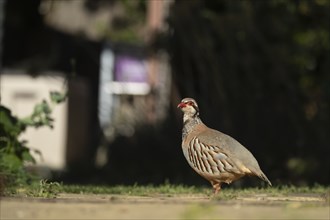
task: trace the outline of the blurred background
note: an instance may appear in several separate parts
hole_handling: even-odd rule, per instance
[[[54,112],[54,128],[29,128],[21,137],[28,141],[28,146],[41,151],[42,156],[36,155],[37,162],[36,169],[45,177],[69,183],[118,184],[158,184],[166,182],[191,185],[209,185],[187,165],[181,149],[182,113],[175,107],[183,97],[192,97],[197,100],[204,123],[235,138],[254,154],[265,173],[274,184],[312,185],[316,183],[329,185],[330,166],[329,162],[330,100],[330,0],[295,0],[240,1],[220,0],[209,1],[197,0],[182,1],[168,0],[75,0],[60,1],[54,0],[0,0],[1,104],[11,109],[14,115],[22,117],[31,113],[33,106],[47,96],[49,91],[68,91],[68,100],[58,106]],[[255,178],[243,178],[237,185],[245,184],[260,185]]]

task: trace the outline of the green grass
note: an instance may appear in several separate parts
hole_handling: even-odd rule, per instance
[[[70,193],[91,194],[113,194],[126,195],[145,196],[161,194],[167,195],[192,194],[206,194],[211,192],[210,188],[203,187],[199,187],[179,185],[173,185],[164,183],[166,184],[157,186],[151,185],[137,185],[137,184],[129,186],[120,185],[112,186],[87,185],[62,185],[62,189],[64,193]]]
[[[103,193],[126,194],[140,194],[140,192],[157,193],[173,193],[178,194],[197,193],[201,193],[212,192],[211,187],[200,187],[180,185],[165,183],[164,184],[155,186],[153,185],[139,185],[137,184],[125,186],[123,185],[110,186],[104,185],[103,186],[97,185],[63,185],[63,190],[68,193]],[[330,187],[320,185],[316,185],[312,187],[300,187],[284,185],[282,186],[269,187],[261,188],[257,188],[253,187],[249,188],[244,188],[240,189],[227,187],[220,192],[238,192],[246,194],[253,193],[280,193],[284,194],[301,193],[323,193],[330,189]]]
[[[212,187],[201,187],[181,185],[176,185],[168,183],[165,183],[161,185],[140,185],[136,184],[127,186],[123,185],[117,185],[113,186],[105,185],[73,185],[61,184],[54,182],[41,181],[30,185],[23,186],[16,188],[8,188],[6,195],[9,196],[27,196],[32,197],[55,198],[60,193],[89,194],[110,194],[117,195],[140,196],[157,196],[161,195],[170,197],[174,196],[191,194],[192,195],[199,195],[212,196]],[[253,196],[263,194],[269,196],[285,196],[297,194],[317,194],[326,198],[329,198],[330,190],[329,186],[316,185],[312,187],[300,187],[283,185],[281,186],[258,188],[241,188],[227,187],[220,192],[218,196],[214,197],[215,200],[226,200],[244,196]]]
[[[158,186],[148,185],[137,185],[137,184],[129,186],[118,185],[116,186],[105,186],[83,185],[62,185],[62,192],[65,193],[95,194],[114,194],[121,195],[144,196],[148,196],[163,195],[170,196],[192,194],[198,194],[208,196],[212,196],[212,191],[211,187],[200,187],[180,185],[174,185],[166,183]],[[223,189],[215,199],[219,199],[223,200],[232,199],[236,198],[240,196],[253,196],[259,194],[265,194],[269,196],[286,196],[296,194],[317,194],[322,195],[329,196],[330,188],[324,186],[316,185],[312,187],[281,186],[261,188],[245,188],[241,189],[229,188]]]

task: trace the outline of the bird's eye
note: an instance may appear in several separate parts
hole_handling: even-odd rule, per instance
[[[192,101],[188,101],[190,102],[187,102],[187,104],[193,106],[194,105]]]

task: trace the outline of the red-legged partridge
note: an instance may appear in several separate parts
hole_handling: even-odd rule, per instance
[[[208,127],[202,122],[199,116],[199,109],[195,100],[191,98],[185,98],[179,103],[178,108],[180,108],[184,114],[183,117],[182,145],[183,153],[189,164],[197,173],[208,180],[212,185],[216,195],[220,190],[223,182],[228,184],[246,175],[254,175],[265,181],[271,186],[271,182],[261,170],[257,161],[250,151],[248,150],[237,141],[231,137],[223,133]]]

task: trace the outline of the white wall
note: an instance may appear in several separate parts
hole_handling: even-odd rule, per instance
[[[56,91],[63,92],[67,90],[65,83],[65,78],[59,73],[49,73],[45,75],[34,78],[25,74],[21,71],[4,70],[0,76],[1,104],[11,109],[13,115],[20,117],[25,117],[30,115],[33,111],[34,106],[39,103],[44,99],[49,100],[49,91]],[[67,102],[56,105],[52,114],[54,120],[54,128],[52,129],[48,127],[34,128],[29,128],[22,134],[20,138],[28,141],[28,147],[39,150],[42,154],[42,159],[39,155],[33,154],[37,161],[37,165],[47,167],[53,170],[62,170],[66,167],[65,157],[67,134],[68,103]]]

